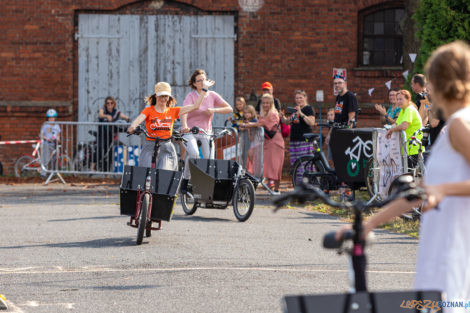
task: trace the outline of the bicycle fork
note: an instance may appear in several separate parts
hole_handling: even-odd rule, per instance
[[[129,225],[133,227],[138,227],[138,217],[139,217],[144,198],[147,195],[149,195],[149,199],[147,216],[146,220],[148,221],[148,226],[147,224],[146,229],[151,230],[161,230],[161,220],[155,221],[158,225],[158,227],[152,227],[151,212],[152,214],[153,199],[151,191],[151,178],[149,174],[146,179],[145,188],[144,190],[140,189],[137,190],[137,196],[136,213],[134,217],[131,216]]]

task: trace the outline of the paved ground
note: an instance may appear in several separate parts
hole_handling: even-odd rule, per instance
[[[257,205],[251,218],[245,223],[237,222],[231,210],[199,210],[191,217],[184,216],[180,206],[176,208],[173,220],[139,246],[135,245],[135,229],[126,226],[127,218],[119,215],[118,187],[114,185],[90,184],[66,186],[55,184],[49,186],[33,185],[0,185],[0,216],[2,220],[0,254],[0,293],[6,296],[12,312],[281,312],[281,298],[285,294],[341,292],[347,290],[347,258],[321,248],[321,236],[343,224],[335,218],[301,209],[286,209],[274,214],[266,202]],[[379,231],[377,243],[369,250],[369,288],[375,290],[410,289],[412,285],[417,241],[406,236]]]

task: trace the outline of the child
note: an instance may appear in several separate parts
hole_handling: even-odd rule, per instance
[[[327,114],[327,121],[330,122],[334,122],[335,115],[334,108],[329,108]]]
[[[246,168],[249,173],[254,174],[254,159],[255,149],[259,144],[255,139],[255,132],[260,130],[253,128],[248,128],[244,127],[244,124],[240,124],[240,131],[248,131],[248,141],[250,144],[248,149],[247,154]],[[251,105],[247,105],[243,110],[243,115],[244,121],[243,123],[257,122],[256,112],[255,108]]]
[[[57,144],[60,140],[60,134],[61,130],[59,125],[52,123],[55,122],[58,115],[56,110],[50,108],[46,113],[46,121],[51,123],[44,123],[41,129],[40,137],[42,141],[41,154],[42,163],[47,169],[51,169],[52,164],[49,164],[51,160],[52,154],[55,149]],[[41,170],[40,171],[42,177],[46,175],[41,166]]]
[[[239,124],[241,124],[243,120],[243,112],[246,105],[245,99],[242,97],[237,97],[235,103],[235,108],[233,112],[233,116],[230,117],[226,120],[231,120],[232,122],[232,127],[237,128],[235,129],[239,130]]]

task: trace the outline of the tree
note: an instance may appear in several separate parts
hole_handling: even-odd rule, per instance
[[[417,58],[415,62],[413,72],[416,73],[423,73],[426,62],[433,50],[443,44],[451,42],[458,39],[463,40],[470,41],[470,0],[421,0],[418,8],[412,19],[416,20],[417,30],[417,38],[421,41],[421,45],[419,49]]]

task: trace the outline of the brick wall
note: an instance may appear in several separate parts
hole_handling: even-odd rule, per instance
[[[331,78],[333,67],[348,68],[348,89],[357,93],[360,104],[367,106],[375,102],[383,102],[386,97],[385,82],[393,78],[393,87],[399,87],[402,83],[401,72],[405,69],[385,70],[370,70],[356,69],[357,61],[358,12],[370,6],[398,1],[368,0],[351,1],[347,0],[301,0],[297,1],[277,0],[264,0],[264,5],[256,14],[241,11],[237,0],[130,1],[126,0],[32,0],[28,1],[4,0],[0,9],[0,40],[2,47],[0,54],[0,132],[2,140],[29,139],[36,137],[44,119],[45,111],[50,107],[57,108],[61,119],[77,119],[78,71],[77,43],[74,39],[79,13],[141,14],[234,14],[238,39],[235,45],[235,94],[248,96],[253,92],[259,96],[261,83],[268,80],[273,83],[276,96],[284,103],[292,103],[294,89],[305,89],[312,100],[317,89],[325,90],[325,106],[331,106],[334,101]],[[4,162],[5,171],[10,171],[14,160],[23,153],[29,151],[29,147],[0,146],[0,161]],[[379,121],[374,114],[362,114],[360,119],[363,126],[378,126]],[[376,89],[371,98],[367,93],[367,89],[372,87]]]

